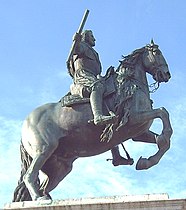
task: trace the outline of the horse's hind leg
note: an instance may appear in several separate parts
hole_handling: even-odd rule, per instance
[[[52,155],[52,156],[46,163],[43,167],[42,170],[47,176],[48,178],[42,183],[41,188],[41,192],[42,190],[44,197],[45,195],[47,196],[60,182],[71,172],[72,168],[72,164],[73,162],[76,158],[63,159],[59,157],[56,155]]]
[[[39,171],[42,167],[48,158],[50,157],[57,147],[58,144],[53,142],[54,143],[47,143],[49,142],[43,139],[42,140],[36,139],[40,141],[40,145],[33,146],[32,149],[35,153],[32,157],[33,159],[23,179],[27,188],[32,198],[32,200],[36,200],[40,197],[39,190],[36,183],[38,177]]]

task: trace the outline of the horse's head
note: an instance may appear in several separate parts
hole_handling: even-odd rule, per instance
[[[143,56],[143,63],[144,67],[148,70],[146,71],[152,75],[153,75],[154,80],[160,83],[161,82],[168,82],[171,77],[168,66],[165,59],[162,54],[158,47],[158,45],[154,44],[153,40],[152,39],[151,44],[147,45],[146,44],[145,50]]]

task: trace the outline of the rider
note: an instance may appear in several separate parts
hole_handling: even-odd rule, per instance
[[[102,112],[102,108],[103,94],[105,90],[104,82],[100,75],[101,73],[101,64],[98,53],[92,48],[95,46],[95,39],[91,30],[86,30],[81,34],[75,33],[74,39],[77,44],[73,53],[73,56],[69,63],[67,63],[69,72],[73,78],[74,82],[71,87],[71,93],[79,93],[82,97],[86,97],[90,96],[90,102],[94,118],[94,125],[101,125],[115,122],[115,115],[109,116],[105,116]],[[111,150],[113,158],[112,162],[114,166],[123,165],[131,165],[134,161],[131,159],[125,159],[120,155],[118,146],[116,146]]]
[[[101,72],[101,65],[98,54],[93,48],[95,45],[95,39],[91,30],[86,30],[81,34],[76,33],[74,37],[74,39],[77,43],[75,48],[71,62],[71,68],[69,69],[70,73],[74,80],[74,87],[76,90],[79,86],[81,90],[80,96],[81,95],[82,97],[86,97],[90,95],[90,102],[94,118],[94,121],[93,119],[95,125],[101,125],[111,123],[113,123],[115,119],[115,115],[109,116],[110,115],[107,116],[103,115],[102,109],[103,95],[105,87],[104,86],[104,82],[100,76]],[[73,92],[72,88],[70,92]]]

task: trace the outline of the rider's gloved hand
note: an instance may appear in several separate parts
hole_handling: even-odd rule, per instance
[[[82,38],[82,35],[78,33],[75,33],[73,37],[73,41],[75,41],[80,42]]]

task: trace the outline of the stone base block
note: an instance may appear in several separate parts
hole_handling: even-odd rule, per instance
[[[142,195],[128,196],[130,195],[122,196],[103,197],[97,198],[88,198],[76,199],[58,200],[50,201],[52,200],[44,201],[30,201],[10,203],[5,205],[4,209],[7,210],[34,210],[124,210],[180,210],[186,210],[186,199],[178,199],[170,200],[167,194],[151,194],[147,195]]]

